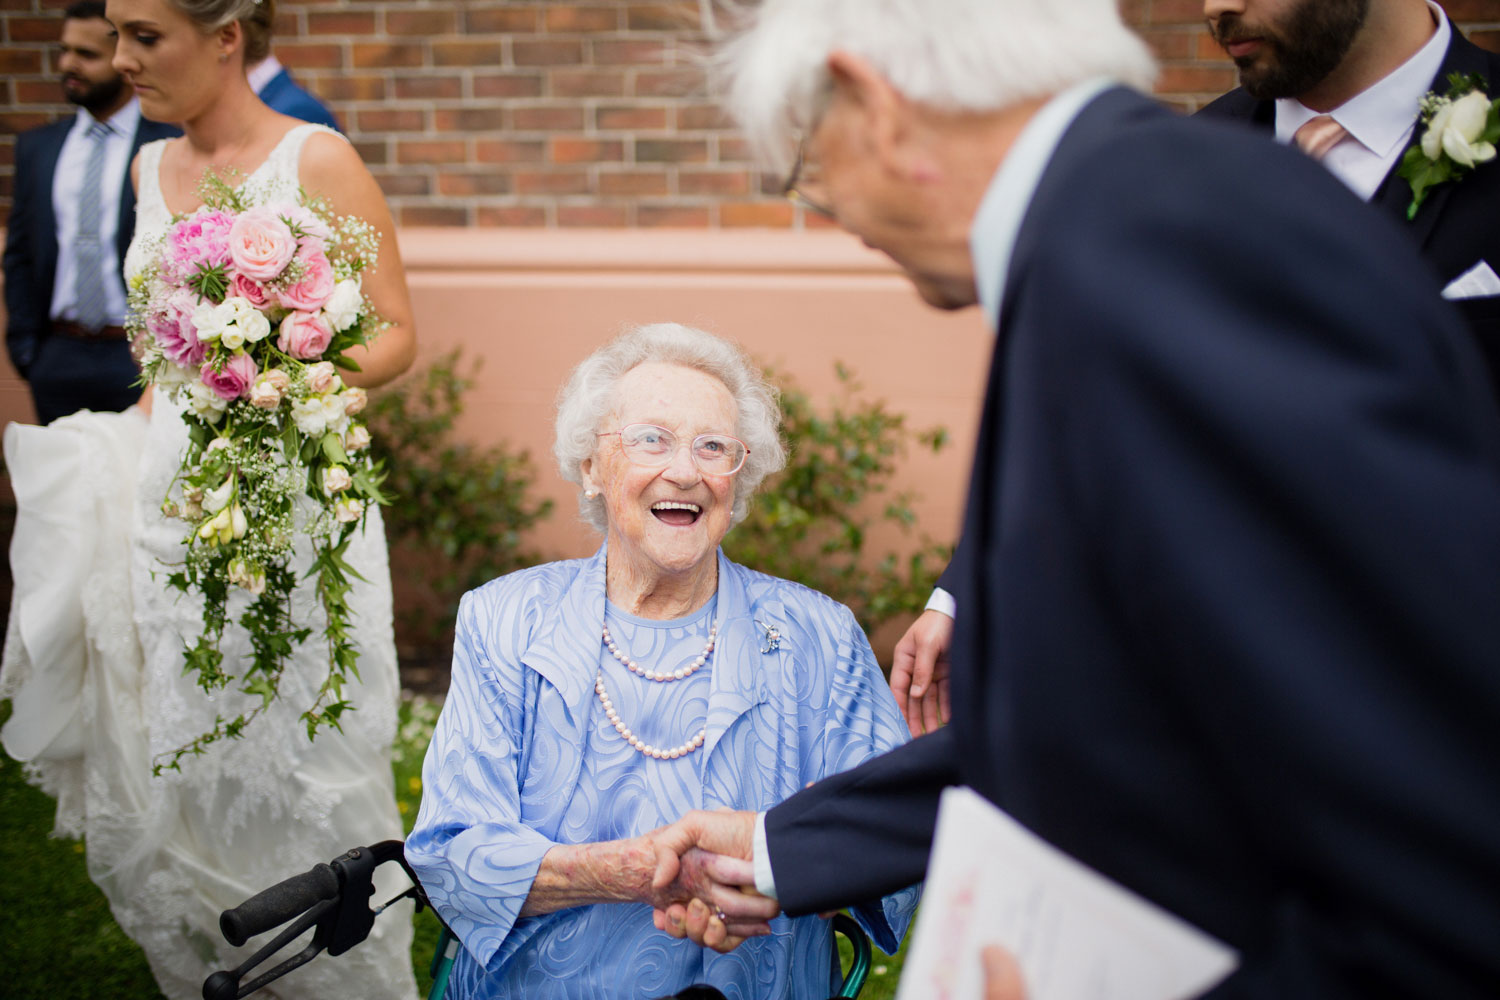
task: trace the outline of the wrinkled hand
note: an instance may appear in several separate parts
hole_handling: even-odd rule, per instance
[[[650,836],[658,851],[658,868],[652,887],[660,902],[653,902],[655,926],[674,937],[689,939],[720,952],[731,951],[749,937],[770,934],[768,921],[781,911],[778,902],[755,893],[753,867],[750,862],[755,813],[727,811],[714,812],[693,811],[677,823],[653,832]]]
[[[1008,951],[996,944],[984,948],[981,953],[981,959],[984,969],[984,1000],[1025,1000],[1026,994],[1024,983],[1018,964]]]
[[[889,685],[914,737],[934,731],[948,722],[951,715],[949,688],[950,666],[949,654],[954,634],[954,619],[940,611],[926,610],[916,619],[895,647]]]

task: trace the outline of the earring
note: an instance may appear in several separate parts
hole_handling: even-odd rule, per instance
[[[584,494],[585,498],[591,500],[597,497],[598,495],[597,491],[590,489],[585,489]]]

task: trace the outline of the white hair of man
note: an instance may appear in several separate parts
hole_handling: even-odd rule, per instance
[[[785,467],[786,453],[778,433],[781,417],[778,391],[737,345],[712,334],[673,322],[633,327],[592,354],[575,368],[558,395],[554,455],[564,479],[582,486],[581,463],[595,454],[603,421],[615,409],[619,379],[639,364],[655,362],[680,365],[708,374],[726,385],[738,410],[735,433],[750,449],[744,465],[735,476],[731,525],[741,522],[748,512],[750,499],[766,477]],[[605,499],[579,494],[580,517],[603,533],[607,527]]]
[[[1123,23],[1116,0],[765,0],[754,8],[731,3],[744,26],[719,50],[714,67],[722,102],[768,167],[787,169],[798,138],[813,128],[828,102],[832,84],[826,65],[830,52],[843,51],[867,60],[904,98],[945,111],[986,112],[1057,93],[1075,84],[1101,75],[1145,91],[1156,77],[1156,64],[1145,43]]]

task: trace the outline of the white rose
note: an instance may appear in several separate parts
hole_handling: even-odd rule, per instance
[[[352,478],[346,467],[335,465],[324,470],[323,477],[323,487],[325,492],[331,495],[348,489],[352,484]]]
[[[1496,157],[1494,144],[1478,141],[1486,125],[1491,103],[1483,92],[1472,91],[1460,99],[1444,104],[1433,117],[1421,141],[1423,153],[1431,160],[1437,160],[1442,151],[1457,163],[1468,168]]]
[[[237,350],[244,345],[245,339],[242,329],[236,325],[230,325],[223,328],[219,338],[221,345],[230,350]]]
[[[355,415],[363,411],[368,401],[368,396],[366,390],[360,387],[350,387],[343,394],[345,405],[345,413],[351,416]]]
[[[201,302],[194,311],[192,321],[200,341],[214,341],[220,338],[225,328],[232,320],[231,314],[208,302]]]
[[[293,420],[300,432],[309,437],[321,436],[327,429],[327,422],[320,399],[313,398],[294,400],[292,404],[292,414]]]
[[[323,307],[323,312],[332,329],[337,333],[349,328],[356,322],[363,305],[360,279],[356,276],[342,280],[337,283],[331,296]]]
[[[325,422],[327,428],[341,434],[348,426],[349,420],[346,414],[346,404],[343,396],[333,393],[318,397],[323,413]]]
[[[364,504],[362,500],[355,498],[344,498],[335,503],[335,516],[337,521],[346,523],[356,521],[364,514]]]
[[[229,403],[200,381],[195,381],[188,389],[189,399],[188,406],[196,415],[212,424],[217,423],[222,417]]]
[[[243,334],[246,340],[253,343],[265,339],[270,333],[272,329],[270,322],[265,316],[257,311],[252,310],[250,314],[236,323],[237,327]]]
[[[169,361],[165,361],[155,370],[154,383],[169,391],[184,385],[188,385],[199,379],[199,373],[193,370]]]
[[[371,442],[371,437],[367,428],[361,424],[357,424],[349,428],[345,441],[345,447],[347,451],[359,451],[369,446]]]

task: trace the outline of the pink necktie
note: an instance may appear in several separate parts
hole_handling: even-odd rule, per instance
[[[1298,147],[1315,160],[1322,160],[1332,149],[1350,135],[1331,115],[1320,115],[1308,121],[1296,131],[1292,140]]]

